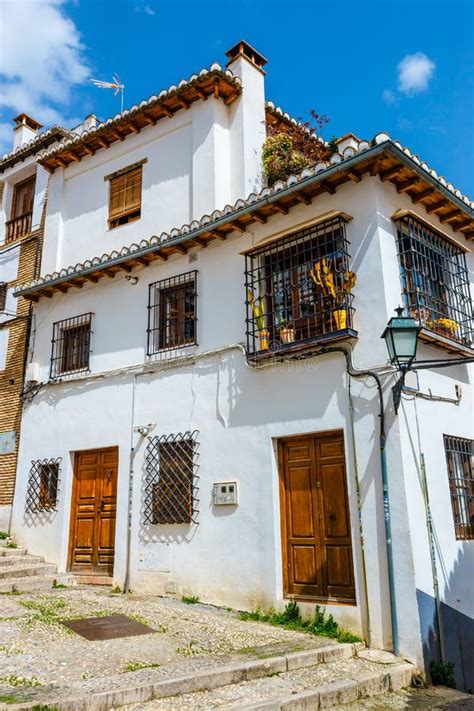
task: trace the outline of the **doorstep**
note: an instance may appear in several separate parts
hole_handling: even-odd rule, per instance
[[[112,586],[113,582],[113,577],[109,576],[89,574],[73,574],[74,582],[81,585],[91,585]]]

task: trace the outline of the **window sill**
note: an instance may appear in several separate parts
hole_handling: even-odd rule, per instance
[[[422,341],[451,353],[459,355],[474,356],[474,349],[468,345],[464,344],[424,327],[423,327],[419,334],[419,339]]]
[[[248,352],[248,361],[258,362],[273,359],[278,360],[293,356],[298,357],[309,357],[317,349],[321,346],[331,343],[341,341],[350,338],[358,338],[358,332],[351,328],[350,328],[323,334],[307,339],[279,345],[271,349],[252,352]]]

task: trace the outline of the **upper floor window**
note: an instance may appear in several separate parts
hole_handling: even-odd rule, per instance
[[[355,274],[349,271],[349,257],[345,226],[346,219],[341,216],[309,227],[264,246],[246,255],[247,327],[247,353],[263,356],[267,353],[293,351],[323,340],[357,334],[352,329],[353,316],[352,299],[352,289],[355,283]]]
[[[191,271],[174,277],[149,284],[148,322],[148,356],[166,349],[174,349],[196,344],[197,331],[196,304],[196,287],[197,271]]]
[[[92,313],[88,313],[54,323],[53,328],[52,351],[50,373],[51,379],[89,370]]]
[[[408,312],[426,328],[465,345],[471,345],[474,333],[474,317],[469,285],[469,276],[465,255],[462,249],[422,223],[410,216],[404,216],[398,222],[398,250],[404,301]]]
[[[452,507],[456,537],[458,539],[474,539],[474,440],[466,439],[444,435],[444,440]]]
[[[109,216],[108,220],[109,230],[140,218],[141,214],[142,172],[142,164],[129,167],[107,177],[109,181]]]
[[[8,285],[6,282],[0,282],[0,312],[1,312],[5,311],[6,307],[6,301],[7,297]]]
[[[24,236],[29,233],[31,229],[35,188],[36,177],[33,176],[25,180],[14,185],[10,219],[6,223],[6,241],[9,242]]]

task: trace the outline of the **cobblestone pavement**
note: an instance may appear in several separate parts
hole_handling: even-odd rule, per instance
[[[89,678],[92,688],[95,682],[139,667],[164,666],[169,673],[188,669],[211,668],[229,661],[245,658],[259,659],[280,653],[327,645],[330,640],[254,622],[241,621],[237,613],[199,604],[189,605],[175,600],[144,596],[115,594],[104,588],[77,587],[53,590],[47,594],[0,595],[0,696],[23,696],[26,692],[41,696],[41,686],[67,685]],[[103,641],[88,641],[64,628],[59,619],[100,616],[120,613],[133,617],[156,630],[154,634]]]

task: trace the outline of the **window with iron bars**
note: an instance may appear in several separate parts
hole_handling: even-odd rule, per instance
[[[53,379],[89,370],[90,354],[92,312],[53,323],[52,351],[50,373],[50,378]]]
[[[196,291],[197,271],[192,271],[153,283],[149,285],[148,320],[148,343],[147,354],[151,355],[163,351],[186,347],[197,343]]]
[[[33,513],[56,510],[58,493],[59,478],[61,458],[54,459],[32,460],[27,489],[25,507],[26,512]]]
[[[456,539],[474,539],[474,440],[466,439],[444,435],[444,444],[446,456],[449,483]]]
[[[349,274],[349,252],[344,219],[339,217],[306,228],[260,248],[246,255],[247,352],[258,357],[271,353],[298,350],[302,347],[318,342],[357,334],[353,330],[353,318],[352,295],[350,289],[343,288]],[[328,288],[329,279],[332,280],[332,288]]]
[[[183,524],[197,523],[197,441],[198,431],[189,432],[172,435],[150,438],[146,452],[144,518],[145,523],[156,524]]]
[[[407,216],[398,221],[398,251],[404,302],[408,313],[426,328],[465,345],[471,345],[474,335],[474,315],[469,285],[469,277],[465,254],[461,249],[427,226],[411,217]]]

